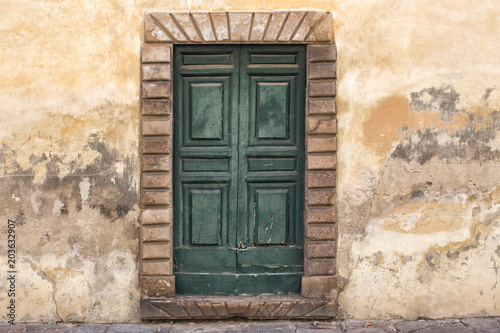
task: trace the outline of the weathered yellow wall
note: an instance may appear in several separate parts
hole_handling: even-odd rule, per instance
[[[18,321],[138,322],[138,215],[139,163],[138,159],[139,63],[143,13],[150,10],[219,9],[244,10],[295,8],[334,10],[338,59],[339,168],[338,173],[339,273],[349,280],[339,298],[341,315],[346,318],[405,318],[484,315],[499,315],[498,302],[500,291],[498,284],[500,193],[500,83],[500,7],[495,0],[417,1],[382,0],[294,1],[275,0],[163,1],[59,1],[5,0],[0,3],[2,37],[0,41],[0,128],[1,262],[5,263],[7,218],[18,221],[18,284],[17,301]],[[0,270],[0,290],[6,290],[6,269]],[[4,292],[0,293],[0,307],[5,309],[8,299]]]
[[[500,7],[497,1],[345,1],[335,7],[337,21],[335,31],[339,56],[338,110],[339,118],[339,146],[338,203],[340,240],[338,254],[338,270],[349,281],[340,298],[340,310],[344,317],[367,318],[400,318],[499,315],[500,293],[498,267],[500,263],[499,227],[500,205],[500,97],[500,58],[496,56],[500,39]]]

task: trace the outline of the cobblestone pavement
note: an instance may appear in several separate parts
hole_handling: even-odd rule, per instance
[[[247,333],[276,332],[301,333],[327,332],[340,333],[385,333],[389,332],[412,333],[500,333],[500,318],[470,318],[468,319],[461,319],[405,321],[400,320],[384,321],[350,321],[332,322],[318,321],[304,322],[282,321],[239,321],[185,322],[138,324],[111,324],[107,325],[77,324],[0,324],[0,333],[42,332],[101,333],[115,333],[119,332],[136,333],[162,332],[166,333],[193,332],[243,332]]]

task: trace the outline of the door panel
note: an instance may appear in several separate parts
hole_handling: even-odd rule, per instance
[[[289,84],[286,82],[257,82],[257,95],[256,118],[255,116],[256,124],[256,139],[289,139],[289,128],[288,120],[290,116],[289,103],[288,105],[289,95]]]
[[[279,293],[299,293],[303,262],[304,125],[305,49],[302,45],[283,48],[272,46],[180,46],[175,48],[174,93],[174,252],[176,283],[176,292],[182,294],[217,295]]]
[[[238,277],[238,295],[247,295],[270,294],[299,294],[301,290],[300,287],[302,274],[283,274],[243,274]]]
[[[187,172],[220,171],[224,171],[229,172],[229,159],[222,158],[218,159],[211,158],[211,159],[206,158],[204,159],[186,158],[182,160],[183,164],[183,171]]]
[[[191,122],[190,127],[191,132],[190,139],[202,139],[223,140],[223,129],[224,125],[223,116],[225,112],[227,115],[227,105],[225,105],[223,95],[224,91],[224,87],[222,83],[210,82],[212,83],[190,83],[190,94],[189,98],[190,104],[190,118]]]
[[[249,113],[248,115],[250,123],[249,133],[251,146],[270,145],[278,146],[287,145],[296,145],[295,133],[297,124],[296,114],[296,103],[292,100],[297,97],[295,91],[296,86],[295,77],[293,76],[286,77],[282,76],[249,76],[250,92],[248,109]]]
[[[208,189],[199,189],[189,191],[189,206],[191,219],[189,222],[191,229],[190,241],[192,245],[221,245],[222,241],[222,230],[225,229],[223,225],[223,207],[222,192],[220,189],[216,190]],[[227,227],[227,219],[224,219],[226,223],[224,223]]]
[[[204,273],[194,273],[192,274],[176,273],[175,284],[176,294],[193,295],[234,295],[237,288],[237,276],[233,274],[228,274],[212,273],[208,274]]]
[[[282,246],[276,246],[262,247],[256,246],[238,250],[238,272],[243,274],[260,273],[272,274],[281,273],[302,272],[303,258],[302,249],[296,247]]]
[[[230,77],[183,77],[183,82],[185,94],[184,99],[183,119],[184,123],[184,146],[229,146],[229,128],[230,110],[228,97],[230,88]]]
[[[289,216],[288,212],[289,208],[289,197],[287,189],[262,189],[255,191],[254,203],[255,207],[255,240],[257,245],[279,245],[287,243],[287,231],[289,223]]]
[[[248,186],[250,193],[248,197],[248,211],[253,213],[248,216],[248,227],[250,238],[247,243],[261,245],[296,245],[295,236],[296,231],[291,219],[295,214],[295,205],[296,187],[295,183],[249,183]]]
[[[251,171],[291,171],[296,169],[296,158],[248,158],[248,170]]]
[[[186,273],[206,273],[229,272],[233,272],[236,270],[237,266],[236,256],[237,254],[235,250],[227,247],[203,246],[195,246],[191,247],[184,247],[178,250],[176,254],[176,260],[178,261],[177,272]]]

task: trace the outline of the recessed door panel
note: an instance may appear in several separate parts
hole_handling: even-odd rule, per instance
[[[184,158],[183,161],[183,171],[190,172],[195,172],[222,171],[229,172],[229,159],[219,158],[221,159],[213,158],[198,159],[194,158]]]
[[[256,136],[257,139],[289,139],[289,134],[288,120],[289,118],[290,114],[288,99],[289,101],[289,84],[286,82],[257,82],[257,91],[256,130],[257,131]]]
[[[296,170],[296,158],[251,158],[252,157],[248,158],[248,165],[249,163],[248,170],[251,171],[291,171]]]
[[[223,130],[224,100],[224,91],[222,83],[191,83],[190,88],[190,99],[191,139],[203,139],[222,140]]]
[[[255,209],[255,240],[257,245],[276,245],[287,244],[288,239],[289,211],[289,189],[257,189],[254,193],[254,198],[253,198]]]
[[[196,245],[220,245],[222,236],[221,234],[222,224],[222,194],[220,189],[216,190],[191,190],[190,193],[190,204],[189,202],[191,221],[191,244]]]
[[[230,77],[182,77],[184,94],[183,99],[183,120],[184,124],[183,129],[184,139],[183,146],[187,147],[192,146],[225,146],[229,145],[230,107]]]
[[[229,242],[228,238],[229,202],[228,194],[229,188],[228,184],[221,183],[217,184],[197,184],[185,183],[182,187],[184,208],[182,219],[179,220],[183,222],[178,231],[184,233],[182,243],[192,245],[227,245]]]
[[[272,76],[248,75],[250,88],[248,99],[248,115],[250,123],[249,131],[250,139],[250,144],[254,146],[258,145],[272,146],[295,145],[296,135],[295,137],[297,123],[296,114],[296,93],[294,90],[296,87],[296,76]]]

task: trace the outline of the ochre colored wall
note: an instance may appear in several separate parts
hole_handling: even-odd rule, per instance
[[[459,0],[451,2],[382,0],[338,1],[178,1],[63,1],[5,0],[0,3],[2,37],[0,41],[0,127],[1,262],[5,263],[7,218],[17,221],[17,321],[139,322],[138,254],[139,140],[139,51],[143,28],[143,13],[152,10],[265,10],[294,8],[332,10],[335,18],[335,37],[338,49],[338,222],[339,226],[338,271],[348,281],[338,300],[342,318],[401,318],[498,315],[500,249],[498,245],[500,206],[500,96],[498,84],[500,80],[500,9],[495,0]],[[6,269],[0,271],[0,290],[7,288]],[[0,295],[0,307],[5,308],[9,299],[3,291]]]

